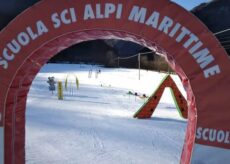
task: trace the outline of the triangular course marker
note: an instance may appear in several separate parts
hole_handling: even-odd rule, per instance
[[[134,118],[142,119],[149,118],[151,117],[160,100],[165,88],[170,86],[170,90],[172,94],[174,101],[174,102],[181,117],[186,118],[187,118],[188,111],[187,102],[183,95],[181,93],[173,80],[170,75],[167,75],[162,81],[157,89],[150,97],[146,103],[134,114]]]

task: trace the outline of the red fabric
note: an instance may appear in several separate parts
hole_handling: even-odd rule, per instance
[[[23,164],[25,161],[24,157],[25,123],[25,112],[26,96],[33,79],[43,64],[60,51],[74,44],[89,40],[98,39],[122,39],[135,42],[155,50],[164,55],[171,66],[179,75],[186,90],[188,99],[188,124],[185,142],[181,159],[181,163],[190,163],[194,141],[200,144],[230,149],[230,144],[206,141],[201,139],[195,139],[195,135],[196,127],[219,129],[230,131],[230,112],[229,108],[230,86],[229,74],[230,70],[230,62],[225,51],[220,45],[216,39],[200,21],[187,11],[167,0],[146,0],[142,1],[136,0],[131,1],[121,0],[118,2],[123,4],[123,10],[121,18],[117,20],[115,13],[108,18],[102,19],[97,19],[83,20],[84,9],[86,4],[91,4],[94,11],[96,3],[102,4],[102,9],[107,0],[94,1],[86,0],[79,2],[79,0],[58,0],[54,2],[50,0],[44,0],[28,9],[13,20],[0,34],[0,51],[2,52],[13,39],[17,39],[19,34],[30,27],[36,33],[37,30],[36,25],[39,20],[47,26],[48,31],[35,39],[30,41],[28,45],[22,47],[20,51],[15,55],[13,60],[8,61],[8,69],[0,68],[0,113],[4,117],[0,122],[0,126],[3,126],[5,130],[5,164],[12,163]],[[207,47],[214,58],[214,63],[208,67],[218,64],[221,73],[206,79],[204,73],[194,58],[183,45],[184,42],[176,43],[176,37],[171,38],[163,32],[141,23],[128,20],[131,11],[133,6],[145,7],[147,11],[146,16],[148,18],[154,10],[160,13],[159,23],[166,16],[186,27],[204,43],[203,48]],[[54,28],[54,24],[51,20],[51,15],[70,8],[74,8],[77,16],[77,21],[67,25],[62,24],[60,28]],[[110,0],[109,2],[117,5],[118,1],[114,0]],[[212,158],[218,158],[218,156],[213,155]],[[1,54],[0,59],[5,58]]]

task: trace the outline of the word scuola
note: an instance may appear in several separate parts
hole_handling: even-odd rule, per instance
[[[213,129],[198,127],[196,133],[196,139],[202,140],[204,141],[215,142],[219,143],[230,144],[230,133],[229,131],[225,131],[221,130]]]
[[[41,20],[40,20],[36,22],[35,28],[28,26],[25,31],[18,33],[18,35],[8,43],[4,49],[3,48],[2,56],[0,56],[0,67],[1,65],[4,69],[8,69],[8,62],[13,61],[15,58],[17,54],[19,54],[22,48],[30,44],[31,42],[31,41],[35,40],[39,37],[48,32],[48,28],[45,25]]]
[[[161,16],[159,12],[155,11],[151,12],[151,15],[147,17],[148,13],[147,8],[137,6],[133,6],[128,16],[128,21],[132,21],[136,23],[140,23],[150,27],[161,32],[171,38],[175,38],[175,42],[182,44],[184,49],[186,49],[202,70],[206,79],[217,74],[221,72],[219,65],[215,64],[215,58],[210,52],[208,48],[204,46],[204,43],[193,33],[189,29],[167,16]],[[0,59],[0,66],[5,69],[9,68],[8,67],[8,62],[13,61],[15,58],[16,54],[18,54],[23,46],[27,46],[31,41],[48,32],[48,30],[44,23],[41,20],[36,22],[36,27],[34,31],[31,27],[27,27],[25,31],[18,34],[15,39],[12,39],[6,46],[3,50]],[[90,4],[85,4],[85,9],[83,15],[83,20],[103,19],[110,18],[111,15],[115,15],[115,19],[121,19],[123,6],[120,4],[116,5],[111,3],[106,3],[104,6],[98,3],[93,6]],[[51,14],[51,20],[54,24],[54,28],[60,28],[61,24],[69,24],[77,21],[77,16],[74,8],[62,10],[59,17],[58,13]]]

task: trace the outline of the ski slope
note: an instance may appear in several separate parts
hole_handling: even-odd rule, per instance
[[[31,164],[133,164],[178,164],[179,162],[184,140],[187,122],[179,116],[170,93],[169,89],[166,89],[158,106],[157,109],[151,119],[142,120],[134,119],[133,115],[143,104],[147,100],[127,94],[130,91],[149,96],[158,86],[165,75],[157,72],[141,70],[141,80],[138,80],[138,70],[134,69],[114,69],[88,65],[50,64],[46,64],[41,70],[34,80],[28,95],[26,117],[26,163]],[[48,85],[47,81],[49,76],[54,76],[57,81],[62,81],[64,86],[68,74],[68,90],[64,92],[64,100],[58,100],[56,91],[53,95],[48,89]],[[182,93],[186,96],[179,78],[175,74],[173,77]],[[80,81],[79,90],[76,89],[75,76]],[[101,73],[96,77],[96,71],[100,69]],[[89,70],[92,70],[92,75],[89,79]]]

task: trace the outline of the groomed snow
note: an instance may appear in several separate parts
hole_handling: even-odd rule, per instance
[[[184,140],[187,122],[179,116],[170,93],[169,89],[166,89],[158,107],[151,119],[141,120],[133,118],[134,113],[139,109],[146,100],[127,94],[130,91],[148,95],[149,96],[158,86],[165,75],[157,72],[141,70],[141,80],[138,80],[138,70],[134,69],[114,69],[85,65],[53,64],[47,64],[41,70],[34,80],[29,93],[27,102],[26,121],[26,163],[29,164],[168,164],[179,163]],[[62,81],[64,86],[67,74],[68,76],[68,91],[64,91],[64,100],[57,100],[57,93],[52,94],[48,89],[48,85],[47,81],[49,76],[54,76],[56,80]],[[173,78],[184,95],[185,95],[181,82],[177,76],[173,74]],[[75,76],[80,81],[79,90],[76,89]],[[87,77],[91,68],[93,70],[91,78]],[[95,72],[100,69],[101,71],[97,78]]]

